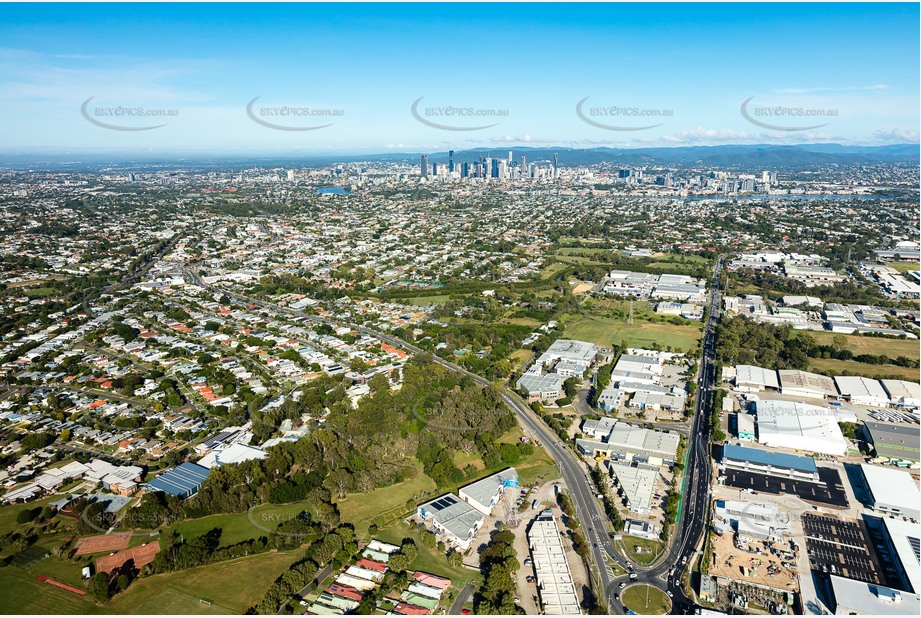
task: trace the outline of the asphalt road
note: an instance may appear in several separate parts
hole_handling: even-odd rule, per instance
[[[656,566],[628,568],[626,560],[620,555],[608,533],[608,520],[594,492],[587,465],[510,389],[503,389],[503,399],[516,415],[522,426],[541,443],[558,465],[591,549],[591,557],[610,614],[624,614],[619,598],[620,584],[628,581],[628,576],[615,577],[608,564],[609,560],[636,574],[636,583],[645,583],[665,589],[673,598],[672,613],[688,613],[695,604],[683,594],[680,585],[680,576],[693,554],[706,525],[710,477],[709,432],[708,421],[714,376],[713,361],[715,329],[720,313],[720,271],[723,261],[722,255],[715,264],[698,378],[698,394],[690,435],[682,507],[678,524],[673,527],[673,541],[666,557],[656,562]],[[425,351],[391,335],[361,326],[351,325],[357,330],[373,336],[391,345],[419,354]],[[248,303],[297,317],[309,317],[298,311],[221,289],[227,295]],[[491,385],[486,379],[433,355],[434,361],[449,369],[465,374],[480,385]],[[193,283],[208,288],[192,270],[186,270]]]

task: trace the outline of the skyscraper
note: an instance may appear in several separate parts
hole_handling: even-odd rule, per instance
[[[423,154],[420,158],[420,170],[422,178],[428,178],[428,160],[427,155]]]
[[[529,178],[528,168],[525,155],[520,156],[520,165],[519,170],[521,178]]]
[[[454,172],[455,170],[454,159],[454,151],[450,149],[449,154],[448,171],[450,172]]]
[[[559,178],[559,160],[558,153],[553,153],[553,178]]]

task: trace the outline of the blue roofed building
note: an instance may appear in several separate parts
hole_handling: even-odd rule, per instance
[[[176,467],[171,469],[152,480],[147,484],[149,490],[159,491],[185,499],[195,495],[198,491],[202,483],[210,474],[210,470],[197,464],[186,462]]]
[[[731,444],[725,444],[723,448],[723,455],[720,463],[721,467],[785,478],[814,482],[820,482],[818,471],[814,460],[810,457],[774,452]]]

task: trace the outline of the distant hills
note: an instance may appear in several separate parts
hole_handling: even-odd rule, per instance
[[[719,167],[753,169],[760,168],[783,169],[812,168],[831,164],[846,165],[877,163],[918,163],[921,159],[921,146],[917,144],[899,144],[879,146],[855,146],[823,143],[819,144],[780,145],[765,144],[631,148],[612,148],[602,147],[585,149],[511,146],[457,150],[454,156],[455,162],[474,161],[482,155],[505,159],[512,150],[514,162],[524,154],[529,162],[552,161],[554,153],[558,154],[561,166],[582,166],[608,162],[625,166]],[[96,168],[153,169],[173,168],[178,166],[190,168],[239,169],[256,166],[265,167],[290,167],[294,165],[319,165],[365,161],[418,163],[421,152],[366,154],[322,154],[310,153],[270,154],[207,154],[176,151],[155,154],[123,153],[16,154],[0,153],[0,167],[19,169],[63,169],[88,170]],[[447,163],[448,151],[428,153],[429,162]]]
[[[833,164],[848,165],[877,162],[918,162],[921,158],[921,147],[916,144],[904,144],[880,146],[848,146],[837,144],[822,144],[780,145],[757,144],[750,145],[686,146],[682,147],[573,149],[569,148],[502,148],[455,151],[455,161],[474,160],[483,152],[495,157],[507,157],[509,149],[513,151],[513,158],[517,160],[523,154],[529,161],[552,160],[554,153],[558,153],[562,165],[585,165],[608,162],[630,165],[654,165],[740,167],[809,167]],[[447,152],[428,155],[430,161],[447,161]]]

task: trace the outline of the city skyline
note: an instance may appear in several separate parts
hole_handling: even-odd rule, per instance
[[[895,5],[586,5],[575,6],[499,4],[483,15],[476,5],[338,6],[275,6],[261,13],[239,6],[183,5],[181,14],[163,6],[57,6],[50,11],[33,6],[9,5],[0,27],[5,44],[0,53],[0,110],[10,121],[0,131],[4,152],[229,152],[345,154],[439,151],[522,146],[588,148],[603,146],[631,148],[697,145],[839,143],[859,146],[918,142],[918,7]],[[124,115],[124,109],[141,107],[157,116]]]

